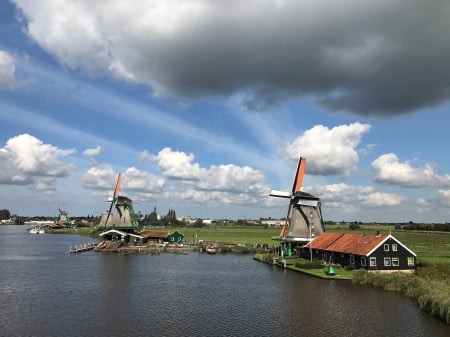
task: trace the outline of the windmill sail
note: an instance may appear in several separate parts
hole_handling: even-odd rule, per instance
[[[307,160],[301,157],[300,157],[297,168],[296,174],[293,185],[292,194],[293,195],[298,192],[300,192],[302,184],[304,173],[306,161]]]
[[[105,221],[104,225],[105,229],[107,225],[109,219],[114,205],[117,199],[118,194],[120,189],[121,181],[121,173],[119,173],[114,190],[113,197],[111,201],[111,204]]]

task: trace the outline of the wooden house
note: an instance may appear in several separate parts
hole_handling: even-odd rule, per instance
[[[141,234],[140,234],[133,232],[126,232],[121,230],[115,229],[111,229],[106,231],[99,234],[103,241],[104,240],[115,242],[121,242],[122,245],[143,245],[145,242],[146,237]]]
[[[417,266],[416,261],[416,254],[391,235],[344,234],[340,233],[323,233],[305,246],[300,253],[303,257],[310,259],[318,259],[328,264],[338,264],[344,267],[350,267],[356,269],[366,269],[370,271],[387,271],[385,272],[399,271],[414,272]]]

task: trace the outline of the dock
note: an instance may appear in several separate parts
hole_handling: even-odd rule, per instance
[[[87,243],[83,244],[71,246],[70,247],[69,252],[72,253],[79,253],[88,251],[93,250],[96,246],[96,244],[94,243]]]

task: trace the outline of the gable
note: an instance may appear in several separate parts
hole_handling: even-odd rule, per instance
[[[386,238],[375,247],[369,252],[368,251],[367,255],[370,255],[386,242],[387,240],[391,239],[396,242],[396,243],[402,247],[411,254],[416,257],[416,254],[399,241],[390,234],[386,237]]]

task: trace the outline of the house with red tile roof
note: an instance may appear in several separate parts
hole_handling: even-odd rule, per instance
[[[414,272],[416,269],[416,254],[391,235],[344,234],[342,233],[324,233],[305,245],[301,252],[302,256],[309,259],[318,259],[328,264],[338,264],[344,267],[349,267],[355,269],[366,269],[370,271],[401,271]]]

